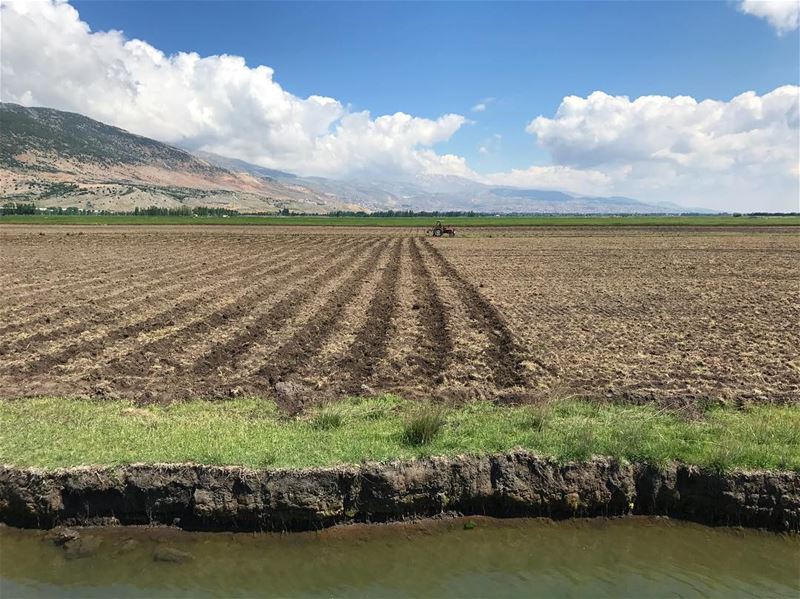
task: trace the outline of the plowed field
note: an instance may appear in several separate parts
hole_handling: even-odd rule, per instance
[[[711,401],[800,402],[800,312],[799,289],[800,237],[792,230],[527,229],[475,230],[454,239],[426,239],[415,230],[242,227],[7,227],[0,228],[2,298],[0,302],[0,397],[15,397],[48,394],[131,398],[150,401],[255,393],[272,397],[290,411],[323,398],[391,391],[413,397],[484,398],[513,402],[569,392],[605,399],[685,405]]]

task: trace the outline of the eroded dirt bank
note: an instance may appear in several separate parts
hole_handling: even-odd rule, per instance
[[[255,470],[243,468],[184,465],[139,465],[103,468],[74,468],[50,472],[0,466],[0,521],[13,526],[47,528],[60,525],[119,524],[149,524],[172,525],[191,530],[309,530],[346,522],[380,522],[450,514],[505,516],[547,516],[555,518],[641,514],[660,514],[711,524],[739,525],[781,531],[800,531],[800,474],[759,472],[723,474],[680,465],[660,469],[599,458],[587,463],[563,465],[522,451],[483,457],[464,456],[301,470]]]

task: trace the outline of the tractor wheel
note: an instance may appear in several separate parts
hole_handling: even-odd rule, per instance
[[[442,235],[442,231],[439,229],[435,229],[433,232],[433,236],[436,237],[441,237]]]
[[[454,237],[455,236],[455,232],[451,232],[448,234],[450,238]]]

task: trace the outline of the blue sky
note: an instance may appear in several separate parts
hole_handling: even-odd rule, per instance
[[[451,174],[490,184],[560,190],[583,195],[618,195],[730,210],[797,210],[800,191],[800,5],[799,0],[694,2],[348,2],[214,2],[3,0],[2,100],[74,111],[161,140],[303,174],[348,178],[399,178]]]
[[[78,2],[72,3],[94,30],[122,29],[128,37],[142,38],[165,52],[194,51],[204,55],[227,53],[244,56],[249,66],[269,65],[283,88],[301,97],[317,94],[334,97],[356,109],[385,115],[400,111],[431,118],[454,111],[476,122],[461,129],[438,149],[464,156],[476,170],[486,172],[525,167],[535,161],[547,161],[547,155],[524,130],[535,115],[552,115],[565,95],[585,96],[596,90],[633,97],[653,94],[727,100],[749,89],[763,94],[781,85],[800,83],[800,56],[797,30],[779,37],[767,22],[736,11],[731,2],[440,2],[436,3],[298,2]],[[478,149],[496,134],[503,136],[495,151],[484,156]],[[484,98],[495,98],[481,114],[469,111]]]

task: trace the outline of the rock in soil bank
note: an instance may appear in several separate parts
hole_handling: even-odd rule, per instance
[[[160,562],[177,563],[181,563],[189,561],[193,559],[193,556],[189,553],[171,547],[163,546],[158,546],[154,552],[153,557],[154,561]]]
[[[57,527],[52,530],[44,536],[44,540],[52,542],[55,546],[61,546],[80,537],[80,533],[74,529]]]
[[[53,471],[0,467],[0,522],[22,527],[41,528],[70,525],[112,524],[144,524],[177,525],[188,530],[309,530],[346,522],[384,522],[452,513],[465,515],[574,517],[658,514],[708,523],[765,528],[778,531],[800,531],[800,474],[791,472],[736,472],[725,474],[684,465],[659,468],[599,458],[583,463],[563,464],[522,451],[499,455],[442,457],[338,467],[297,470],[183,465],[137,465],[102,468],[72,468]],[[69,538],[63,530],[57,538]]]
[[[97,553],[102,543],[102,539],[95,536],[82,536],[67,542],[62,546],[68,559],[76,559],[89,557]]]

